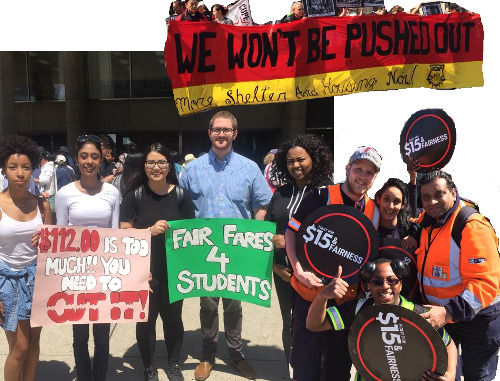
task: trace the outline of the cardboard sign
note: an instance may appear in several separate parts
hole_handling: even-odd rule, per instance
[[[434,2],[424,3],[420,5],[420,13],[425,16],[432,15],[443,14],[443,7],[441,3],[443,3],[441,1],[438,1]]]
[[[414,160],[419,160],[420,164],[419,172],[425,173],[443,168],[450,160],[454,152],[456,141],[456,134],[455,125],[453,121],[444,110],[438,109],[425,109],[417,112],[412,115],[405,124],[400,137],[400,151],[404,162],[408,165],[410,162],[410,158]]]
[[[364,0],[363,5],[363,6],[368,7],[384,7],[384,0]]]
[[[348,343],[351,359],[358,372],[367,380],[385,381],[390,380],[421,380],[423,373],[429,370],[442,375],[447,371],[448,359],[445,345],[439,334],[426,320],[416,313],[402,307],[393,305],[376,305],[365,309],[358,314],[352,324],[349,332]]]
[[[412,301],[414,296],[418,296],[418,283],[417,272],[418,274],[416,263],[415,250],[407,251],[401,248],[401,239],[385,238],[380,240],[379,253],[379,258],[385,258],[393,260],[400,260],[404,262],[408,265],[410,272],[409,276],[403,280],[403,286],[400,294]],[[362,291],[368,294],[367,282],[362,282],[361,285]]]
[[[170,302],[191,297],[208,296],[216,296],[243,301],[263,306],[270,307],[271,297],[273,246],[272,239],[276,230],[276,224],[272,222],[230,218],[211,218],[174,221],[169,221],[170,228],[166,233],[166,254]]]
[[[107,323],[148,321],[149,294],[150,236],[150,231],[128,229],[92,228],[88,227],[43,225],[40,230],[40,236],[31,321],[32,327],[61,324]]]
[[[283,102],[351,94],[360,92],[377,91],[422,87],[436,89],[483,86],[482,66],[484,34],[480,16],[461,13],[423,17],[412,14],[399,13],[358,17],[309,17],[290,23],[244,27],[204,22],[169,21],[168,37],[165,46],[165,63],[172,85],[175,103],[180,115],[187,115],[211,108]],[[332,8],[332,2],[311,0],[307,9],[309,13]]]
[[[296,247],[298,259],[304,269],[315,272],[319,277],[332,278],[336,276],[339,264],[342,266],[342,279],[351,284],[357,283],[359,279],[359,271],[361,266],[368,261],[374,261],[378,255],[378,238],[373,224],[363,213],[352,207],[341,205],[329,205],[320,208],[309,214],[299,228]]]
[[[338,8],[360,8],[362,5],[362,0],[336,0],[336,4]]]
[[[305,11],[305,15],[308,17],[318,17],[331,16],[335,16],[335,0],[305,0],[303,3]]]

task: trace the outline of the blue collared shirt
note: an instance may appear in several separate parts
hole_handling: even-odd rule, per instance
[[[256,163],[232,151],[220,162],[211,149],[208,153],[189,163],[185,168],[180,179],[180,185],[189,191],[195,206],[195,213],[197,218],[239,218],[250,219],[253,209],[269,204],[272,193],[265,179]]]

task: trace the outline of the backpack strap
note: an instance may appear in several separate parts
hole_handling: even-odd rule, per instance
[[[465,227],[468,219],[474,214],[479,213],[477,210],[472,207],[468,206],[463,206],[458,213],[455,219],[452,229],[451,235],[457,246],[460,248],[460,244],[462,236],[462,232]]]
[[[187,198],[186,190],[182,187],[178,185],[175,185],[177,199],[178,201],[178,207],[180,213],[182,208],[182,207]]]

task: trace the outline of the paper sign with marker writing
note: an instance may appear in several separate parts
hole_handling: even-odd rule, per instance
[[[208,296],[216,296],[243,301],[263,306],[270,307],[273,251],[272,238],[275,234],[276,226],[273,222],[228,218],[213,218],[211,219],[197,219],[174,221],[169,221],[170,227],[166,234],[166,244],[169,296],[171,302],[191,297]]]
[[[43,225],[40,229],[39,247],[31,321],[31,326],[39,326],[63,324],[110,323],[148,321],[149,287],[148,283],[150,259],[150,232],[136,229],[120,229]]]

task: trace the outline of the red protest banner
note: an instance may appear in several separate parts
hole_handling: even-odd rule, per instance
[[[31,322],[32,327],[59,324],[69,324],[147,321],[149,301],[149,287],[148,282],[150,258],[150,231],[132,229],[122,230],[118,229],[44,225],[40,229],[39,251],[37,264]]]
[[[347,94],[368,91],[423,87],[441,89],[482,86],[483,29],[480,16],[463,13],[427,16],[399,13],[395,14],[352,17],[329,17],[309,18],[291,23],[246,27],[200,22],[171,21],[165,48],[166,67],[173,86],[176,105],[181,116],[213,107],[241,104],[254,104],[289,101]]]

